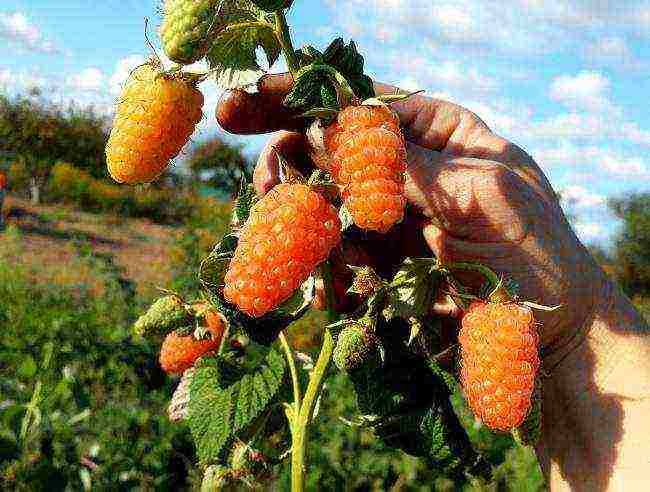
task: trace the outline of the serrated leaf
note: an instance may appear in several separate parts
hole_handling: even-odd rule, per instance
[[[369,98],[375,95],[374,87],[372,81],[368,76],[364,75],[364,61],[363,56],[358,53],[355,43],[352,41],[346,46],[342,38],[336,38],[325,51],[323,57],[323,62],[331,65],[346,78],[355,94],[359,99],[364,100]]]
[[[416,259],[406,258],[392,280],[389,286],[389,300],[392,314],[406,320],[423,317],[429,310],[437,289],[440,277],[431,259]]]
[[[269,67],[275,63],[280,53],[280,46],[271,25],[261,22],[254,22],[258,19],[252,18],[247,21],[228,26],[218,33],[215,37],[206,58],[211,69],[216,72],[216,80],[227,85],[231,88],[238,83],[245,82],[249,84],[254,73],[262,74],[262,70],[257,59],[257,49],[261,47],[267,58]]]
[[[308,45],[303,47],[296,51],[299,63],[301,67],[311,64],[318,61],[322,61],[323,55],[320,51],[312,46]]]
[[[253,185],[242,180],[242,181],[238,195],[234,203],[231,222],[233,226],[237,227],[243,225],[249,217],[251,209],[255,201],[256,193]]]
[[[270,349],[262,364],[253,370],[245,371],[234,366],[221,355],[203,359],[196,369],[190,385],[190,403],[187,417],[199,459],[202,464],[224,463],[227,445],[235,439],[274,401],[285,379],[285,360],[275,349]]]
[[[238,235],[231,233],[225,235],[219,243],[214,247],[212,251],[207,257],[203,259],[199,267],[199,279],[206,288],[215,294],[223,284],[223,280],[227,271],[235,249],[238,243]]]

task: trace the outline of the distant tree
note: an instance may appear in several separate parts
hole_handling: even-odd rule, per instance
[[[106,177],[104,149],[108,136],[105,119],[96,113],[92,108],[80,109],[73,105],[63,109],[33,97],[24,97],[10,98],[0,95],[0,153],[6,158],[22,159],[30,176],[30,185],[33,201],[38,202],[41,188],[49,175],[51,169],[56,162],[64,161],[87,170],[96,177]]]
[[[243,155],[242,146],[230,144],[216,136],[197,145],[191,151],[187,163],[188,167],[192,173],[193,177],[211,187],[232,195],[238,190],[242,178],[250,179],[252,172],[252,162]]]
[[[614,214],[623,221],[623,226],[615,242],[615,259],[619,280],[625,290],[631,295],[639,294],[644,295],[650,294],[650,193],[635,194],[628,197],[610,200],[609,205]]]

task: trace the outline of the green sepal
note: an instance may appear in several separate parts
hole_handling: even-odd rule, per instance
[[[218,291],[223,285],[224,278],[227,271],[235,249],[238,243],[238,238],[236,234],[230,233],[223,237],[221,241],[214,247],[212,252],[207,257],[203,259],[199,267],[199,279],[206,288],[211,291]]]
[[[157,300],[151,306],[144,315],[140,316],[133,326],[133,332],[136,336],[141,337],[159,336],[164,335],[176,329],[193,324],[193,315],[187,308],[183,300],[178,295],[168,295]]]
[[[290,8],[294,0],[251,0],[255,6],[265,11],[270,13],[285,9]]]
[[[232,227],[240,227],[245,223],[256,200],[256,192],[252,183],[248,183],[246,180],[242,180],[237,198],[235,200],[232,213],[231,221]]]

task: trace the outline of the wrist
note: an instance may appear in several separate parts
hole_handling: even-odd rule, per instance
[[[537,448],[539,459],[553,489],[581,484],[589,491],[590,486],[605,483],[612,477],[632,477],[616,470],[616,462],[625,462],[630,455],[626,447],[631,445],[623,439],[623,428],[641,428],[647,413],[650,375],[650,335],[645,322],[639,315],[629,300],[612,281],[608,280],[590,316],[580,330],[579,340],[565,352],[551,352],[543,362],[550,374],[542,378],[542,397],[543,425],[542,436]],[[638,405],[643,405],[643,411],[636,409]]]

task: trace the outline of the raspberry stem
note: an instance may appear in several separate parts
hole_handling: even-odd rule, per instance
[[[282,11],[278,11],[274,13],[276,26],[275,27],[277,37],[282,49],[288,68],[292,75],[295,75],[300,68],[297,56],[294,49],[289,29],[284,12]]]
[[[503,287],[503,280],[496,275],[491,269],[478,263],[464,262],[451,262],[444,265],[444,269],[449,270],[456,270],[471,271],[479,273],[491,284],[493,291],[490,297],[493,300],[498,300],[492,296],[499,296],[499,300],[505,300],[500,297],[509,297],[506,291]]]
[[[290,424],[292,436],[292,459],[291,472],[292,492],[304,492],[306,445],[308,438],[308,427],[312,420],[315,406],[322,389],[327,370],[331,361],[334,348],[334,340],[330,330],[326,328],[324,333],[323,342],[320,353],[313,370],[302,402],[299,406],[299,410],[294,413],[293,420]],[[328,320],[332,322],[337,320],[338,316],[334,308],[334,294],[330,263],[327,261],[320,266],[324,285],[327,308]],[[290,348],[285,350],[289,356]],[[296,394],[294,388],[294,399]]]

